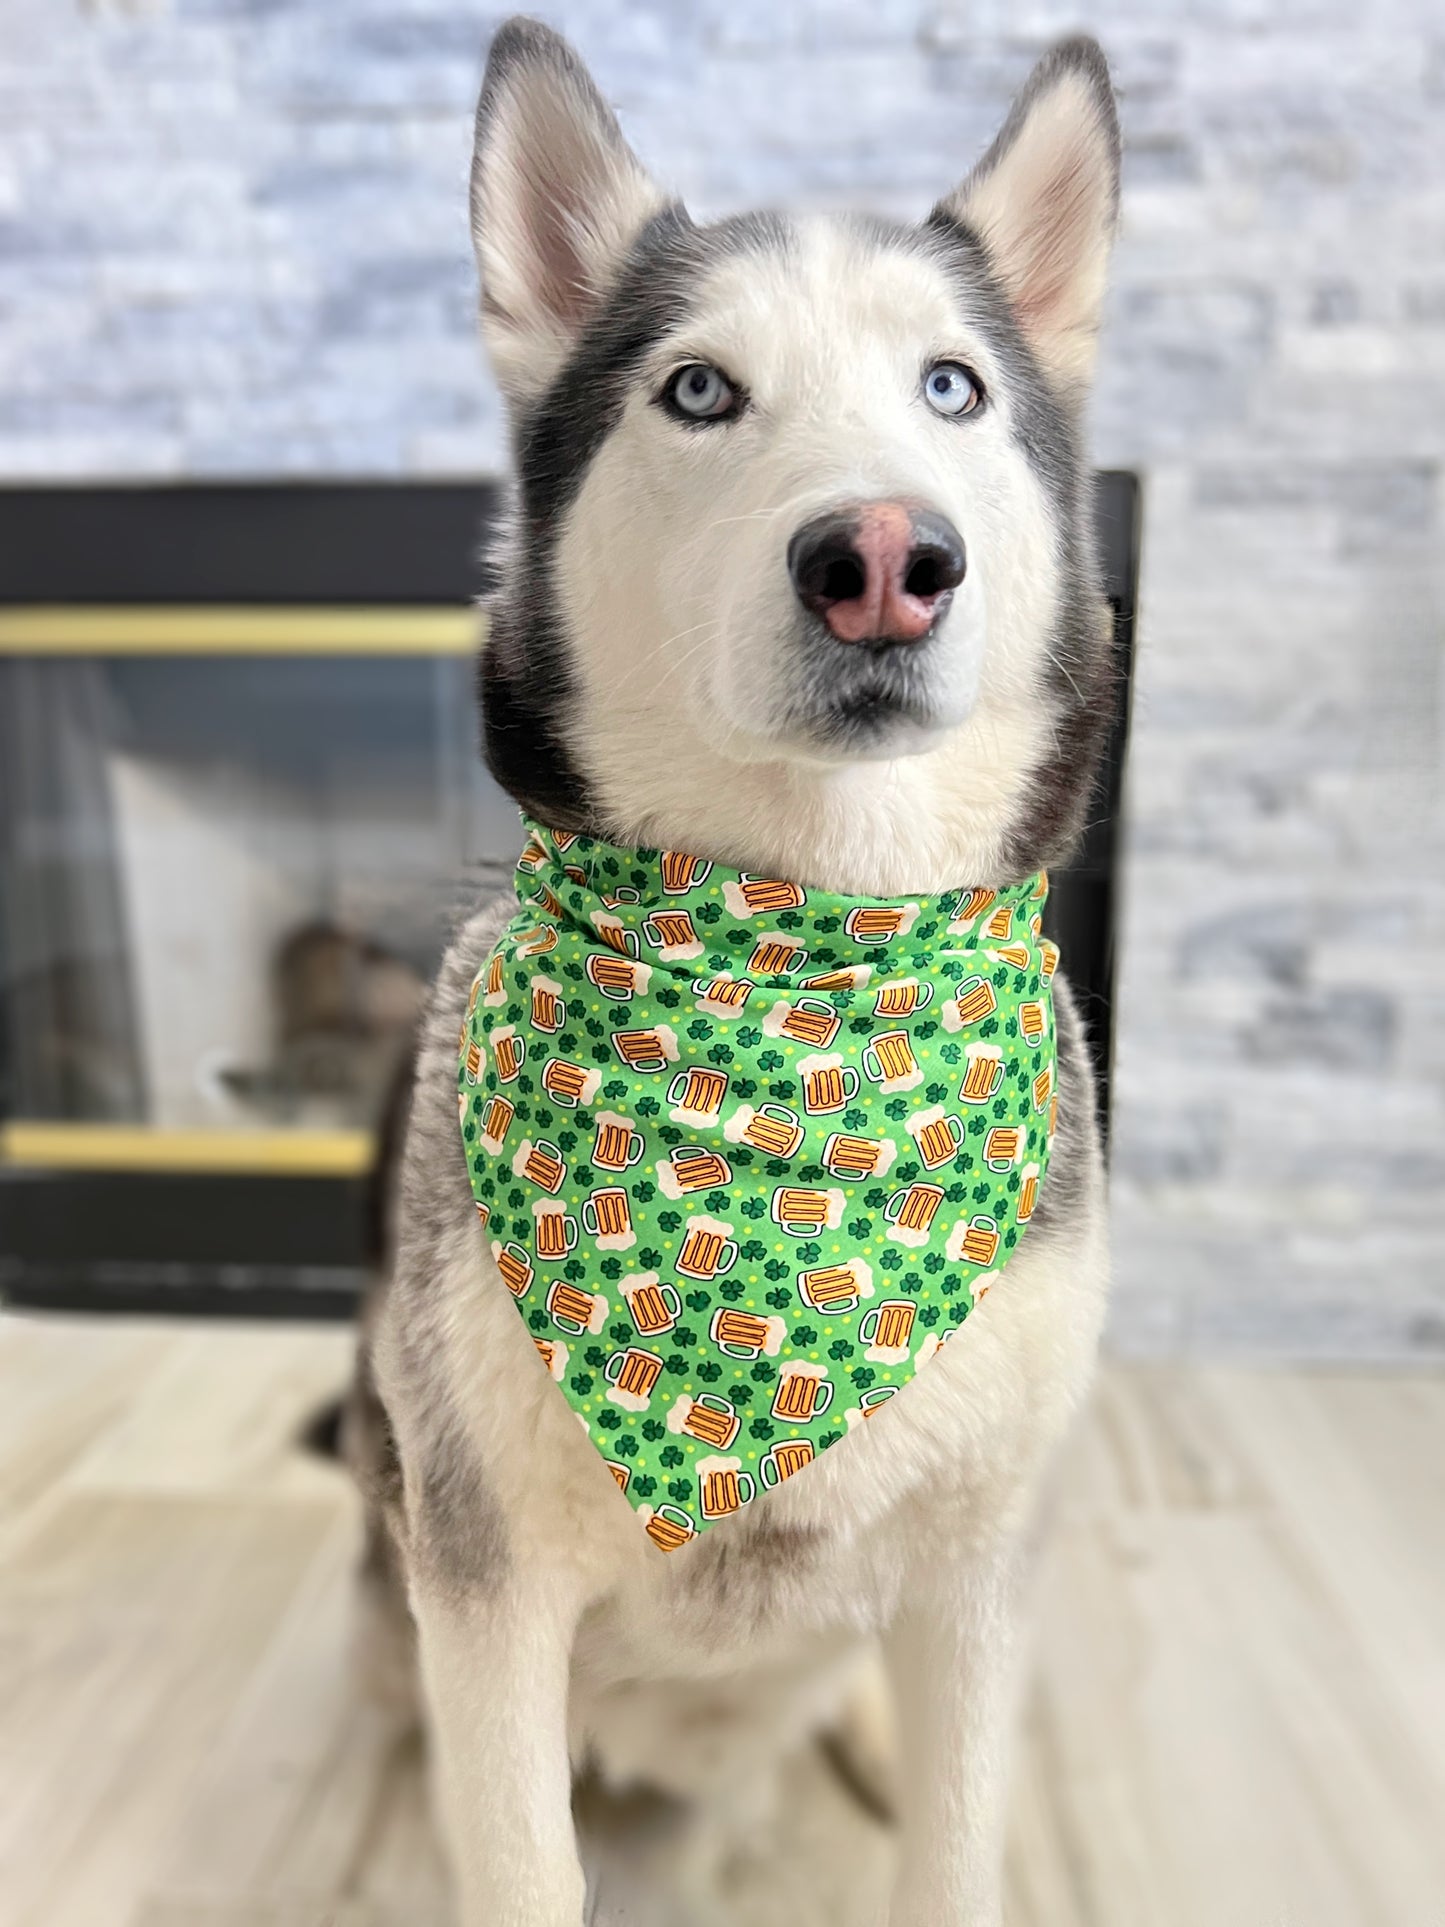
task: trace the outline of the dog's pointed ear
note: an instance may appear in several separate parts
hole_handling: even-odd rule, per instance
[[[1025,334],[1049,377],[1070,399],[1080,396],[1091,374],[1119,198],[1120,136],[1112,86],[1103,52],[1092,38],[1078,37],[1056,46],[1035,68],[988,153],[962,184],[934,210],[934,218],[962,224],[980,238]]]
[[[499,381],[510,399],[523,401],[541,391],[557,371],[645,221],[666,202],[625,142],[613,114],[568,42],[540,23],[519,17],[505,22],[493,40],[477,112],[470,196],[472,233],[481,277],[483,329]]]

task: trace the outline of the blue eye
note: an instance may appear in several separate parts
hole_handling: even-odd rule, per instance
[[[685,365],[673,376],[666,391],[666,398],[678,412],[690,419],[700,421],[718,420],[737,412],[737,396],[724,375],[716,368],[702,362]]]
[[[943,416],[956,417],[974,412],[982,402],[982,390],[975,377],[961,363],[942,361],[929,368],[924,379],[924,394],[930,406]]]

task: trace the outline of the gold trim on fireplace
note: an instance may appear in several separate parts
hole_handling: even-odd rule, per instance
[[[375,1136],[367,1130],[259,1130],[200,1128],[192,1130],[136,1125],[15,1119],[0,1124],[0,1165],[45,1170],[344,1177],[361,1177],[369,1171],[375,1152]]]
[[[475,651],[485,631],[486,617],[473,608],[449,606],[305,606],[259,605],[13,605],[0,607],[0,656],[246,656],[468,656]]]

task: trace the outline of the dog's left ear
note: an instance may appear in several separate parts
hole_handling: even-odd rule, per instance
[[[1092,38],[1078,37],[1057,45],[1035,68],[988,153],[963,183],[934,210],[934,219],[961,224],[980,238],[1025,334],[1049,377],[1069,399],[1080,399],[1091,374],[1119,198],[1120,138],[1112,86],[1103,52]]]
[[[517,16],[501,26],[492,43],[477,114],[471,181],[471,221],[482,285],[482,326],[499,380],[509,399],[523,402],[541,391],[560,368],[641,227],[667,200],[636,159],[581,60],[564,39],[540,23]]]

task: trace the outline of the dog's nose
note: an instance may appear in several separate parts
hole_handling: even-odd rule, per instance
[[[787,559],[790,576],[801,603],[822,618],[836,638],[846,643],[915,641],[930,630],[964,577],[966,565],[963,539],[943,515],[894,500],[857,504],[823,514],[800,527],[789,543]]]

